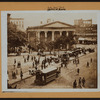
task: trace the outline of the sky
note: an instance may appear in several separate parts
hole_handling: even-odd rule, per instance
[[[33,11],[29,12],[31,11],[24,12],[26,11],[22,12],[18,12],[15,11],[10,13],[11,14],[11,18],[24,18],[24,29],[26,29],[29,25],[29,27],[34,26],[36,26],[47,24],[47,20],[50,19],[49,21],[51,22],[55,21],[59,21],[69,24],[74,25],[74,20],[77,19],[81,19],[85,20],[92,19],[92,23],[95,24],[97,24],[97,13],[95,12],[89,11],[91,12],[87,11],[86,12],[84,11]],[[42,20],[42,24],[41,23]]]

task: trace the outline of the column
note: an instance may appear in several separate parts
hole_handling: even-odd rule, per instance
[[[62,36],[62,31],[60,31],[60,36]]]
[[[52,41],[54,41],[54,31],[52,31]]]
[[[40,42],[40,33],[41,32],[37,31],[37,37]]]
[[[45,41],[47,41],[47,31],[45,31]]]
[[[66,34],[67,38],[69,34],[67,30]]]

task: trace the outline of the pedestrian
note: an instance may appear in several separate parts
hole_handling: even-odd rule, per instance
[[[61,63],[61,67],[63,67],[63,63]]]
[[[34,70],[32,70],[31,75],[34,75]]]
[[[40,55],[38,59],[38,65],[40,62]]]
[[[65,66],[67,69],[67,63],[65,61]]]
[[[43,64],[41,64],[41,68],[43,71]]]
[[[46,64],[44,60],[43,67],[44,65],[44,70],[46,68]]]
[[[14,59],[14,64],[16,64],[16,59]]]
[[[39,58],[37,61],[37,64],[39,64]]]
[[[18,68],[22,67],[21,66],[21,62],[19,61],[17,65]]]
[[[33,61],[32,66],[34,69],[34,63]]]
[[[79,58],[78,60],[78,65],[79,63]]]
[[[77,72],[79,76],[80,69],[78,67]]]
[[[92,57],[91,59],[91,64],[92,62]]]
[[[33,55],[31,58],[31,61],[33,61]]]
[[[87,67],[89,67],[89,62],[87,62]]]
[[[73,83],[73,88],[76,88],[77,86],[77,84],[76,79]]]
[[[37,59],[35,59],[35,66],[37,66],[38,62],[37,63]]]
[[[16,66],[15,64],[13,65],[14,67],[15,70],[15,66]]]
[[[26,58],[24,58],[24,63],[26,63]]]
[[[35,66],[36,71],[37,70],[37,66]]]
[[[29,54],[27,57],[27,61],[29,61]]]
[[[83,76],[82,82],[82,86],[85,87],[85,78]]]
[[[52,57],[50,57],[50,64],[52,61]]]
[[[34,60],[35,62],[36,58],[34,55]]]
[[[79,86],[81,89],[81,76],[79,79]]]
[[[22,81],[23,76],[23,72],[21,71],[20,76]]]
[[[44,60],[42,60],[42,65],[44,62]]]
[[[50,59],[48,57],[48,63],[50,66]]]
[[[73,60],[73,65],[75,62],[75,60]]]

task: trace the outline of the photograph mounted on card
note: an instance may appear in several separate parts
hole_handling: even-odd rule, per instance
[[[97,55],[99,51],[99,40],[98,40],[100,29],[99,31],[100,22],[98,18],[100,17],[100,11],[92,10],[73,10],[67,11],[69,10],[55,11],[50,10],[48,11],[2,11],[1,14],[1,18],[2,52],[2,91],[5,92],[61,92],[92,92],[99,91],[99,66],[98,57]]]

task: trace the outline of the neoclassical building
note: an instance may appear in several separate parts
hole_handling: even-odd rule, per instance
[[[32,27],[28,27],[27,30],[28,37],[28,41],[32,41],[36,39],[37,37],[38,41],[53,41],[57,39],[59,37],[63,35],[66,36],[64,35],[69,36],[71,35],[69,34],[74,34],[75,33],[75,29],[74,26],[73,26],[69,24],[58,21],[54,22],[47,24],[39,26]]]

